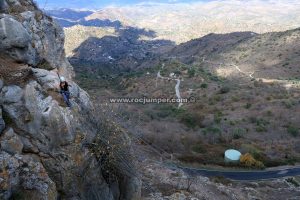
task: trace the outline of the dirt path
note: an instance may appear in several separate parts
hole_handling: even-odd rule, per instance
[[[232,67],[233,65],[236,69],[238,71],[242,74],[246,75],[244,76],[248,76],[252,79],[256,79],[253,77],[253,74],[256,72],[245,72],[240,69],[240,67],[234,64],[231,64]]]
[[[165,77],[161,76],[160,71],[158,71],[157,76],[157,80],[159,79],[169,80],[173,80],[177,82],[175,86],[175,91],[177,98],[179,102],[178,108],[179,108],[183,105],[182,100],[181,94],[180,91],[180,86],[181,82],[180,78],[173,78]],[[156,87],[157,85],[157,81],[156,82]],[[164,64],[162,67],[163,69]]]

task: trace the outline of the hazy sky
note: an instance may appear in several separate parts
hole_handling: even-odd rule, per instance
[[[76,9],[85,8],[99,8],[111,5],[126,5],[142,3],[146,2],[148,1],[146,0],[36,0],[36,1],[42,9],[43,8],[47,9],[54,8],[78,8]],[[205,1],[210,1],[208,0],[151,0],[147,2],[159,3],[183,3]]]

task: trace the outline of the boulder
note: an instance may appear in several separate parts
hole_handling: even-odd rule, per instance
[[[1,93],[0,96],[2,98],[2,102],[4,103],[8,103],[8,104],[12,103],[16,103],[20,101],[21,101],[23,94],[23,90],[19,86],[13,85],[11,86],[7,86],[3,88]]]
[[[28,45],[31,39],[30,36],[27,31],[20,22],[17,21],[11,17],[7,17],[0,19],[1,28],[0,29],[0,45],[1,49],[18,48],[24,48],[28,47]]]
[[[21,23],[16,20],[13,16],[9,15],[5,14],[7,15],[2,15],[2,17],[0,20],[0,50],[5,53],[9,55],[12,58],[19,62],[28,62],[28,60],[30,60],[28,52],[30,44],[31,38],[27,31]]]
[[[22,152],[23,146],[22,142],[19,137],[13,130],[14,129],[10,128],[5,132],[4,132],[0,139],[1,149],[6,152],[14,155],[15,154],[19,154]]]

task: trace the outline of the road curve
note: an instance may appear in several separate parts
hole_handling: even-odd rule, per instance
[[[173,80],[177,82],[175,86],[175,91],[177,98],[179,102],[178,108],[179,108],[184,104],[180,101],[182,100],[180,92],[180,87],[181,81],[178,77],[178,79],[166,77],[161,76],[160,71],[158,71],[157,75],[157,79],[159,78],[162,79],[169,80]],[[157,86],[157,81],[156,82],[156,88]]]
[[[178,166],[177,167],[182,170],[191,176],[196,176],[198,175],[208,177],[214,177],[218,176],[223,177],[234,180],[245,181],[266,180],[270,179],[274,179],[293,176],[297,176],[300,175],[300,166],[288,169],[269,170],[255,171],[223,171],[202,169],[190,168]]]

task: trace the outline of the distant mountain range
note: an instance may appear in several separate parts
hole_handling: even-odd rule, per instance
[[[65,46],[67,56],[74,59],[82,59],[91,62],[104,63],[110,66],[124,66],[132,68],[138,67],[142,63],[145,58],[152,58],[157,57],[161,52],[165,52],[176,45],[187,42],[194,39],[200,38],[211,33],[220,34],[225,34],[235,32],[249,32],[261,34],[262,33],[284,31],[294,29],[300,27],[300,3],[296,1],[290,1],[286,2],[278,1],[238,1],[227,0],[223,1],[212,1],[199,3],[185,4],[143,4],[131,6],[115,7],[109,7],[96,11],[86,11],[66,9],[50,10],[47,11],[48,15],[53,16],[59,24],[65,28],[66,41]]]
[[[55,18],[68,20],[72,21],[76,21],[81,20],[85,17],[89,16],[89,15],[93,14],[93,11],[83,11],[70,9],[62,8],[63,9],[51,10],[46,10],[46,12],[49,16],[50,15]]]
[[[93,11],[84,11],[68,9],[59,9],[57,10],[47,10],[46,13],[51,16],[63,27],[71,27],[77,25],[87,26],[100,27],[113,27],[117,28],[121,27],[121,23],[118,21],[111,21],[108,19],[97,19],[87,20],[84,18],[94,13]]]
[[[289,1],[285,2],[279,1],[238,1],[227,0],[223,1],[212,1],[199,3],[183,4],[148,4],[118,7],[109,7],[96,11],[78,11],[67,9],[51,10],[47,13],[56,18],[62,26],[67,27],[77,25],[103,27],[109,26],[114,27],[119,27],[119,22],[124,26],[130,26],[139,28],[143,28],[155,31],[158,39],[165,39],[174,41],[180,43],[188,41],[192,39],[198,38],[210,33],[226,33],[244,31],[250,31],[260,33],[289,30],[300,26],[300,3],[297,1]]]

